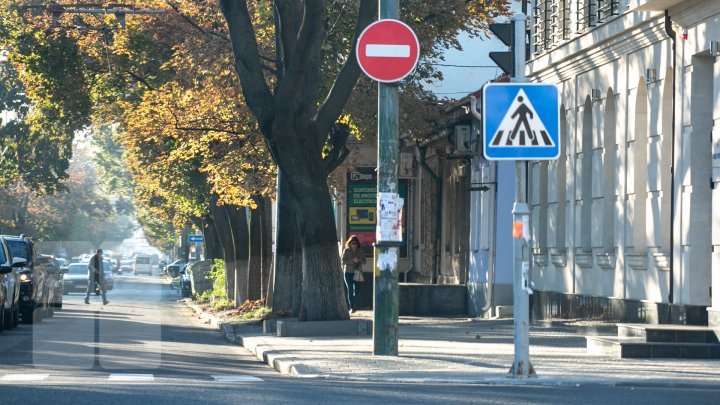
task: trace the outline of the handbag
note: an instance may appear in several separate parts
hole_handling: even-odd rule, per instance
[[[362,272],[362,268],[359,266],[355,269],[353,279],[354,282],[364,282],[364,277]]]

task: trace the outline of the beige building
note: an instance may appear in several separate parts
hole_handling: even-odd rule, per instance
[[[561,155],[557,161],[532,163],[530,176],[533,237],[533,279],[537,293],[534,312],[562,316],[573,305],[577,313],[633,320],[703,323],[708,315],[711,323],[720,324],[720,61],[720,0],[533,0],[530,5],[531,49],[526,71],[531,81],[557,84],[561,92]]]

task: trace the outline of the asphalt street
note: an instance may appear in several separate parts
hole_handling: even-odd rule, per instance
[[[244,348],[226,342],[220,332],[192,317],[187,308],[177,302],[179,294],[158,277],[116,277],[116,288],[108,293],[109,305],[102,306],[100,297],[93,296],[90,305],[83,304],[83,294],[65,295],[63,310],[35,325],[21,324],[18,328],[0,333],[0,404],[177,404],[317,403],[338,404],[371,403],[414,404],[421,403],[556,404],[561,402],[610,404],[671,404],[691,401],[695,404],[717,403],[718,390],[701,387],[690,389],[642,387],[404,384],[374,383],[281,377],[272,369],[261,363]]]

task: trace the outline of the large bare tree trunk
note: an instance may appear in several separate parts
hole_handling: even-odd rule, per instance
[[[311,321],[343,319],[349,319],[339,255],[335,220],[329,191],[326,181],[306,181],[300,176],[287,177],[300,210],[296,211],[301,240],[303,261],[302,266],[302,301],[299,319]]]
[[[247,105],[257,119],[259,127],[268,143],[272,155],[281,172],[285,175],[297,202],[296,211],[303,252],[302,303],[299,316],[300,320],[328,320],[347,319],[348,315],[341,272],[333,210],[326,177],[344,154],[346,138],[335,136],[332,131],[349,98],[361,72],[352,50],[322,102],[319,92],[322,87],[322,45],[327,33],[327,5],[325,1],[316,0],[272,2],[276,9],[276,29],[280,31],[276,39],[277,67],[277,82],[270,88],[258,47],[252,16],[246,1],[220,0],[221,10],[227,21],[229,35],[233,48],[235,66]],[[377,0],[360,0],[353,44],[364,28],[376,18]],[[331,150],[325,154],[327,143],[333,144]]]
[[[288,314],[295,317],[299,315],[301,304],[302,282],[302,253],[300,245],[295,212],[295,204],[289,191],[288,186],[279,171],[276,199],[277,203],[276,236],[274,261],[272,307],[273,312],[277,314]]]

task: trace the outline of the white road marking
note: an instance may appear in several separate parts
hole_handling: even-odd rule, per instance
[[[379,57],[402,58],[406,58],[410,57],[410,45],[397,45],[375,44],[366,44],[366,57]]]
[[[260,378],[251,376],[243,375],[210,375],[214,380],[218,382],[251,382],[264,381]]]
[[[0,377],[0,381],[5,382],[13,382],[34,381],[43,381],[49,377],[49,374],[8,374]]]
[[[108,381],[154,381],[154,374],[131,374],[115,373],[108,376]]]

